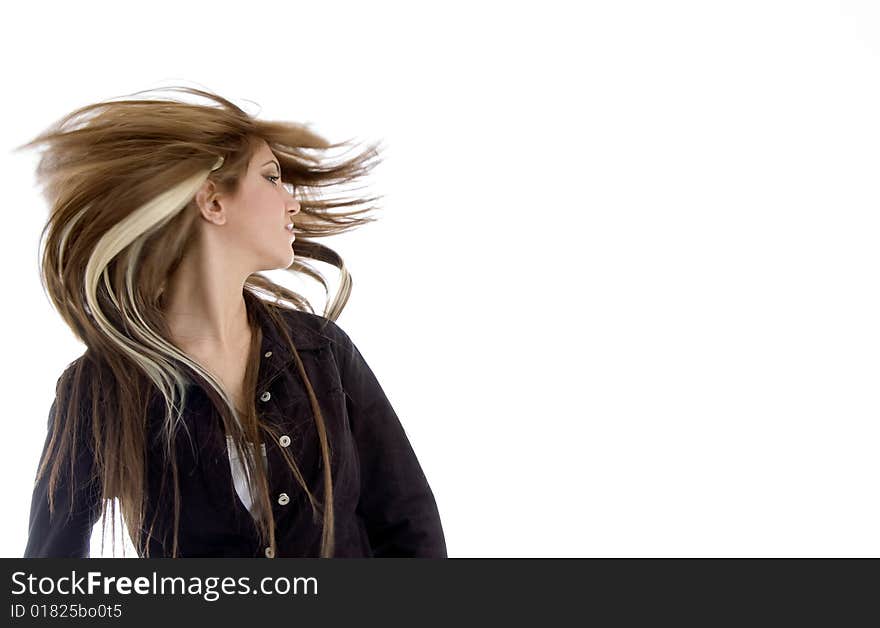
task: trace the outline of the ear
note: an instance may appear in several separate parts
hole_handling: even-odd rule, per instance
[[[195,200],[198,208],[201,214],[206,220],[219,225],[225,224],[226,220],[225,211],[220,201],[222,196],[218,191],[215,183],[210,179],[205,181],[195,195]]]

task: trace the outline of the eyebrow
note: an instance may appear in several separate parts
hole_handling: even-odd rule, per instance
[[[275,164],[278,168],[279,174],[281,171],[280,166],[277,161],[271,160],[266,162],[263,165],[271,164]]]

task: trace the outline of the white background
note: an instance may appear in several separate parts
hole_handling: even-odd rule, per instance
[[[354,278],[354,292],[338,322],[358,345],[393,403],[435,492],[451,557],[716,556],[879,556],[880,310],[877,287],[880,148],[880,15],[875,3],[849,1],[617,2],[272,3],[154,2],[142,7],[105,2],[11,4],[3,8],[0,30],[5,89],[0,135],[4,217],[0,248],[6,280],[2,330],[3,436],[0,441],[4,499],[0,555],[21,556],[25,547],[31,490],[57,377],[83,351],[42,293],[36,268],[38,237],[48,212],[33,179],[36,154],[10,152],[64,114],[90,102],[174,83],[208,87],[263,118],[305,121],[331,140],[383,141],[386,148],[368,192],[384,194],[379,222],[324,242],[342,254]],[[312,286],[312,301],[320,312],[324,293]],[[336,289],[334,268],[316,263]],[[100,555],[98,526],[91,555]]]

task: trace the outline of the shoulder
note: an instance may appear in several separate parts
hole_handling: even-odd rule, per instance
[[[353,342],[341,326],[334,321],[321,315],[306,311],[294,309],[290,307],[269,303],[268,306],[276,311],[283,318],[295,344],[299,348],[313,348],[328,347],[334,351],[349,348]]]
[[[75,422],[78,433],[82,436],[86,427],[86,422],[79,417],[88,416],[92,398],[95,369],[91,355],[87,351],[68,363],[56,380],[54,394],[48,416],[48,426],[50,430],[55,423],[63,424],[71,421]],[[71,407],[72,402],[77,404]]]
[[[82,391],[88,387],[83,385],[89,382],[94,373],[94,363],[88,350],[67,364],[57,379],[55,391],[56,395],[62,393],[69,393],[74,386],[80,386]]]

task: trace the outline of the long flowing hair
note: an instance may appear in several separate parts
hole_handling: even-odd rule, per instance
[[[331,143],[299,122],[261,120],[209,90],[180,86],[163,88],[207,99],[205,103],[160,96],[147,90],[81,107],[66,115],[19,149],[43,146],[35,173],[51,212],[40,236],[40,274],[44,292],[86,350],[58,379],[51,440],[37,471],[37,480],[48,471],[50,513],[59,476],[66,463],[72,479],[78,433],[94,452],[93,476],[74,480],[100,486],[103,530],[111,502],[115,545],[116,499],[133,544],[147,558],[154,522],[144,522],[150,499],[146,479],[148,464],[145,412],[157,392],[165,402],[160,437],[165,458],[161,463],[174,479],[173,558],[178,556],[180,497],[174,441],[186,401],[187,376],[199,381],[217,410],[255,488],[256,523],[263,544],[276,549],[274,523],[266,472],[251,447],[266,426],[258,417],[253,400],[261,332],[249,314],[253,337],[245,380],[246,408],[238,409],[220,381],[173,343],[165,315],[166,281],[198,234],[199,212],[193,195],[208,178],[222,191],[235,194],[260,139],[266,141],[280,161],[282,181],[294,184],[301,207],[296,222],[295,260],[287,271],[318,281],[329,296],[327,280],[306,259],[333,264],[339,271],[341,286],[322,314],[335,322],[349,298],[352,280],[339,254],[313,240],[348,231],[377,219],[367,215],[377,197],[335,197],[326,193],[367,175],[379,159],[375,143],[347,159],[331,159],[330,152],[351,142]],[[285,461],[308,496],[315,519],[323,518],[321,557],[332,557],[334,545],[333,483],[327,429],[311,385],[278,307],[315,313],[308,299],[256,272],[245,281],[244,294],[248,307],[263,307],[287,339],[310,400],[323,463],[323,504],[314,497],[287,448],[281,448]]]

